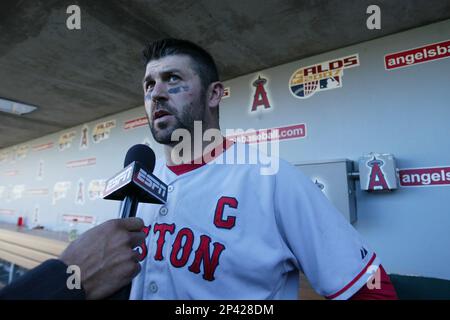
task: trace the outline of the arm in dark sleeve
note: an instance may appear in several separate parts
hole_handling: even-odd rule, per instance
[[[70,300],[85,299],[85,293],[83,289],[68,289],[67,284],[67,279],[71,274],[67,274],[67,265],[60,260],[54,259],[46,261],[35,268],[29,271],[24,275],[1,290],[0,291],[0,299],[5,300]]]

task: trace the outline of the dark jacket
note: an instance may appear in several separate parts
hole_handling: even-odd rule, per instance
[[[35,268],[29,271],[9,285],[0,290],[0,299],[5,300],[78,300],[85,299],[85,293],[83,289],[68,289],[67,284],[67,279],[71,274],[67,272],[67,265],[60,260],[54,259],[46,261]]]

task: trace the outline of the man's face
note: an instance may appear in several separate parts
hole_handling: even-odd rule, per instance
[[[205,108],[205,94],[202,89],[201,81],[199,76],[192,66],[193,62],[190,57],[183,55],[173,55],[150,61],[147,65],[143,83],[145,104],[145,108],[151,131],[155,140],[160,143],[165,144],[173,144],[171,137],[173,131],[180,128],[184,128],[193,133],[194,121],[202,121],[204,116]]]

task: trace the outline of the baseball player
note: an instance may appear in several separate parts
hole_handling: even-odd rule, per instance
[[[152,42],[144,52],[146,68],[143,84],[145,99],[145,108],[152,134],[156,141],[164,145],[166,159],[158,160],[153,173],[168,185],[167,203],[163,205],[140,204],[137,215],[145,222],[146,242],[139,247],[141,272],[133,281],[130,299],[297,299],[299,287],[299,270],[303,271],[314,289],[320,294],[331,299],[395,299],[396,294],[376,254],[314,184],[296,168],[280,159],[278,171],[270,175],[261,175],[261,164],[224,164],[224,158],[235,158],[235,163],[241,163],[239,148],[243,148],[247,153],[256,151],[247,144],[234,143],[224,138],[215,143],[215,149],[207,160],[197,155],[191,149],[191,161],[176,165],[172,153],[178,142],[172,140],[172,133],[179,128],[190,132],[194,141],[194,121],[201,121],[204,131],[213,128],[219,129],[219,106],[223,90],[214,61],[208,53],[191,42],[173,39]],[[365,284],[374,279],[378,281],[371,286]],[[203,151],[206,144],[202,141]]]

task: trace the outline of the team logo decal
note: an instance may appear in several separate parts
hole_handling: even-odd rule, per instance
[[[25,185],[15,185],[12,190],[12,200],[14,200],[21,199],[25,190]]]
[[[385,175],[382,169],[384,162],[380,159],[375,158],[377,157],[373,157],[373,159],[368,162],[367,166],[371,168],[370,173],[369,180],[369,184],[367,190],[371,191],[376,190],[388,190],[390,189],[387,182],[385,178]]]
[[[88,195],[90,200],[102,199],[103,197],[103,192],[105,188],[106,184],[106,180],[102,179],[97,179],[99,180],[91,180],[88,186]]]
[[[62,181],[64,182],[59,182],[55,183],[53,190],[53,195],[52,204],[55,205],[57,201],[61,199],[66,198],[68,190],[69,190],[71,186],[71,182],[69,181]]]
[[[322,183],[317,179],[315,179],[314,184],[322,191],[323,191],[325,187],[326,186]]]
[[[88,144],[88,133],[89,129],[87,125],[84,125],[81,131],[81,136],[79,149],[82,150],[87,149],[89,145]]]
[[[342,80],[345,68],[346,69],[359,66],[359,54],[354,54],[349,56],[344,57],[297,69],[292,75],[289,82],[290,91],[296,98],[303,99],[309,98],[319,91],[324,91],[342,87]]]
[[[1,152],[0,155],[0,164],[4,163],[8,160],[9,156],[9,152]]]
[[[224,98],[222,99],[226,98],[230,97],[231,93],[230,87],[225,87],[224,90],[222,98]]]
[[[26,145],[22,145],[24,146],[17,147],[15,157],[17,160],[24,159],[26,157],[29,147]]]
[[[253,86],[256,87],[253,99],[253,103],[252,105],[251,112],[256,111],[259,106],[264,106],[264,109],[270,109],[271,107],[267,95],[267,93],[264,86],[266,85],[268,79],[262,78],[259,75],[257,79],[253,82]]]
[[[68,132],[61,135],[58,142],[58,147],[60,151],[66,150],[67,149],[71,147],[72,140],[73,140],[76,134],[75,130],[70,132]]]
[[[98,143],[109,138],[111,130],[112,129],[116,126],[116,120],[112,120],[100,123],[99,123],[95,126],[93,131],[92,136],[94,143]]]

